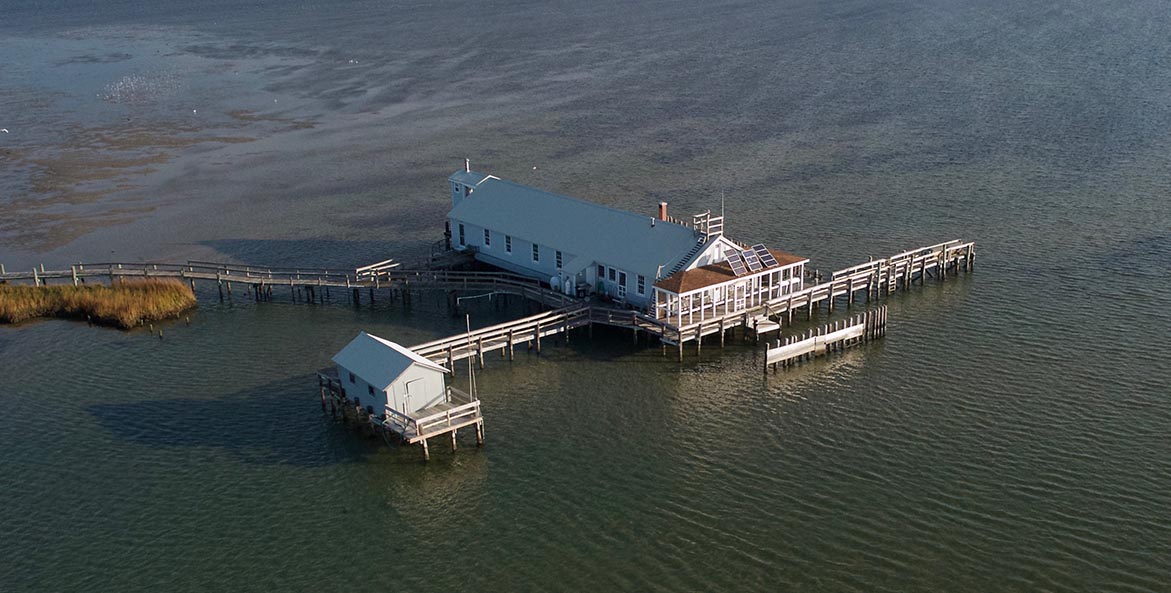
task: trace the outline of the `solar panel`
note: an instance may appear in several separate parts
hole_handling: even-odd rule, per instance
[[[738,252],[732,251],[727,251],[725,254],[726,258],[734,273],[738,277],[748,273],[744,262]]]
[[[742,255],[749,268],[752,272],[756,272],[762,270],[763,266],[755,251],[751,249],[748,249],[741,252]]]
[[[778,267],[779,263],[768,249],[762,244],[757,244],[753,246],[753,250],[757,253],[761,261],[766,268]]]

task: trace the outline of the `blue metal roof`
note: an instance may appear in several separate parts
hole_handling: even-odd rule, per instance
[[[653,280],[660,265],[665,273],[690,253],[700,236],[694,229],[659,220],[653,215],[639,215],[533,188],[482,174],[462,172],[458,174],[483,179],[470,195],[453,208],[448,217],[455,220],[483,227],[621,269],[628,272],[642,274]]]

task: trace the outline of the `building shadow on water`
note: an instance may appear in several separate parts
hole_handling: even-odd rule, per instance
[[[190,398],[182,397],[89,405],[85,409],[109,434],[133,444],[155,448],[209,448],[225,451],[244,462],[262,464],[283,464],[306,467],[316,467],[363,461],[387,445],[378,437],[369,437],[338,419],[322,412],[316,391],[317,383],[313,375],[303,375],[248,388],[218,398]]]

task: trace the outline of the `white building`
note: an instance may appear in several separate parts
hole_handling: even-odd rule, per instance
[[[452,208],[448,216],[454,250],[473,250],[477,260],[523,275],[527,275],[583,295],[596,295],[675,321],[711,311],[732,312],[802,289],[804,264],[809,260],[759,246],[749,249],[723,236],[723,218],[706,212],[684,222],[668,215],[666,202],[659,203],[656,214],[639,215],[521,185],[489,175],[472,171],[465,161],[465,168],[449,176]],[[752,253],[758,254],[755,267],[747,268]],[[739,262],[734,271],[730,258]]]
[[[337,366],[338,378],[344,395],[374,416],[382,416],[388,407],[404,416],[448,401],[449,396],[444,377],[448,370],[391,341],[362,332],[331,359]]]

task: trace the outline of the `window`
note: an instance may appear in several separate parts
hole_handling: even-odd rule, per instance
[[[787,268],[782,270],[782,274],[781,276],[782,280],[786,280],[790,279],[790,269]]]
[[[484,243],[485,247],[490,246],[490,233],[489,229],[484,229]]]
[[[461,246],[465,245],[465,227],[463,223],[460,223],[458,229],[459,239],[459,243]]]
[[[368,385],[367,387],[368,389],[368,393],[369,395],[373,395],[374,394],[374,390],[372,385]]]
[[[532,246],[532,258],[533,262],[540,262],[539,250],[539,246],[535,242]]]
[[[613,283],[616,279],[616,269],[612,268],[608,268],[608,279]]]
[[[645,277],[642,275],[637,275],[637,294],[641,295],[645,295]]]
[[[627,284],[627,276],[625,272],[619,272],[618,277],[618,285],[625,287]]]
[[[361,402],[360,398],[356,397],[355,396],[354,401],[355,405],[359,407],[361,406]]]
[[[353,373],[349,373],[349,382],[353,384],[356,383],[356,378],[354,374]]]
[[[598,280],[605,280],[605,266],[601,265],[597,265],[597,276]]]
[[[511,253],[512,251],[512,242],[511,237],[510,235],[506,235],[505,240],[505,248],[507,253]]]
[[[555,256],[556,263],[555,263],[557,270],[562,268],[562,251],[556,251]]]

